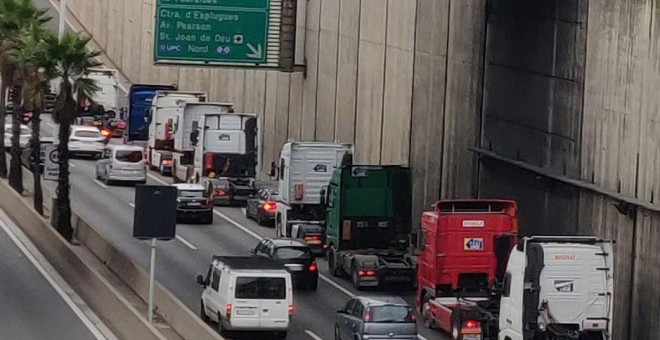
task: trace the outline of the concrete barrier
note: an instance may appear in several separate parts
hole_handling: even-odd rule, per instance
[[[76,238],[91,251],[111,270],[139,296],[146,302],[148,298],[148,291],[149,277],[148,272],[135,264],[125,255],[118,250],[112,243],[106,240],[89,224],[81,218],[74,218],[76,231]],[[211,339],[220,340],[225,339],[212,329],[168,290],[160,284],[156,282],[154,293],[154,298],[158,313],[183,337],[187,339]]]
[[[152,325],[113,287],[111,283],[90,266],[79,258],[72,246],[65,240],[40,216],[32,208],[32,202],[27,200],[10,188],[6,181],[2,180],[0,184],[0,206],[15,223],[19,226],[51,264],[67,282],[101,318],[117,337],[124,339],[142,339],[165,340],[166,338]]]

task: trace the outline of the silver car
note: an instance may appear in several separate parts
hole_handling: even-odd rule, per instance
[[[143,147],[127,145],[109,145],[104,151],[102,159],[97,161],[95,168],[95,173],[96,179],[104,181],[107,185],[113,182],[131,182],[146,183],[147,179],[146,165],[144,158],[144,152]]]
[[[395,339],[418,340],[416,320],[413,310],[402,298],[394,296],[384,296],[364,297],[358,296],[348,301],[342,309],[338,311],[338,319],[335,325],[334,336],[334,340],[350,340],[359,339],[363,340],[386,339]]]

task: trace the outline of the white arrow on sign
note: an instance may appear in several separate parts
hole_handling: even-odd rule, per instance
[[[263,58],[262,51],[262,45],[260,44],[257,45],[257,48],[255,48],[252,44],[248,43],[247,46],[250,50],[253,53],[249,53],[245,55],[249,58],[257,59],[261,59]]]

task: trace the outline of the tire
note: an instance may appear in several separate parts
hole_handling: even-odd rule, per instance
[[[288,335],[288,332],[286,331],[281,331],[277,332],[277,338],[280,339],[286,339]]]
[[[263,226],[264,224],[261,214],[261,213],[258,212],[256,215],[256,221],[259,226]]]
[[[328,261],[329,269],[331,273],[334,277],[340,277],[341,275],[340,268],[338,268],[336,264],[336,260],[334,255],[334,251],[330,250],[328,252]]]
[[[362,287],[360,285],[358,273],[357,268],[356,270],[355,266],[351,266],[351,283],[354,289],[359,290],[357,291],[362,290]]]
[[[207,216],[205,220],[204,219],[205,224],[213,224],[214,216],[213,217],[213,212],[212,212],[208,215],[210,216]]]
[[[308,290],[312,291],[316,291],[318,288],[318,279],[307,284],[305,288]]]
[[[210,323],[210,319],[206,313],[205,310],[205,306],[203,301],[202,299],[200,306],[200,317],[206,324]]]
[[[452,340],[462,340],[462,337],[460,329],[462,325],[462,321],[461,318],[456,315],[455,314],[452,318],[452,324],[451,328],[452,330],[450,334]]]
[[[104,183],[106,186],[110,186],[112,183],[107,176],[106,178],[105,176]]]
[[[341,338],[338,325],[336,324],[335,323],[334,330],[334,340],[341,340]]]
[[[275,223],[276,225],[275,230],[276,228],[276,235],[281,238],[282,237],[284,237],[282,232],[282,228],[281,215],[279,214],[277,214]]]
[[[224,328],[221,315],[218,312],[218,321],[217,330],[222,336],[227,337],[233,337],[230,335],[232,335],[230,331],[229,331]]]

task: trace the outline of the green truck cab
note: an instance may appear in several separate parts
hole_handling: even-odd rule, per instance
[[[326,214],[326,241],[328,245],[328,260],[331,273],[336,276],[350,276],[353,286],[357,289],[391,284],[414,285],[416,262],[408,252],[411,227],[411,173],[409,168],[401,166],[378,166],[347,165],[335,170],[325,194]]]

